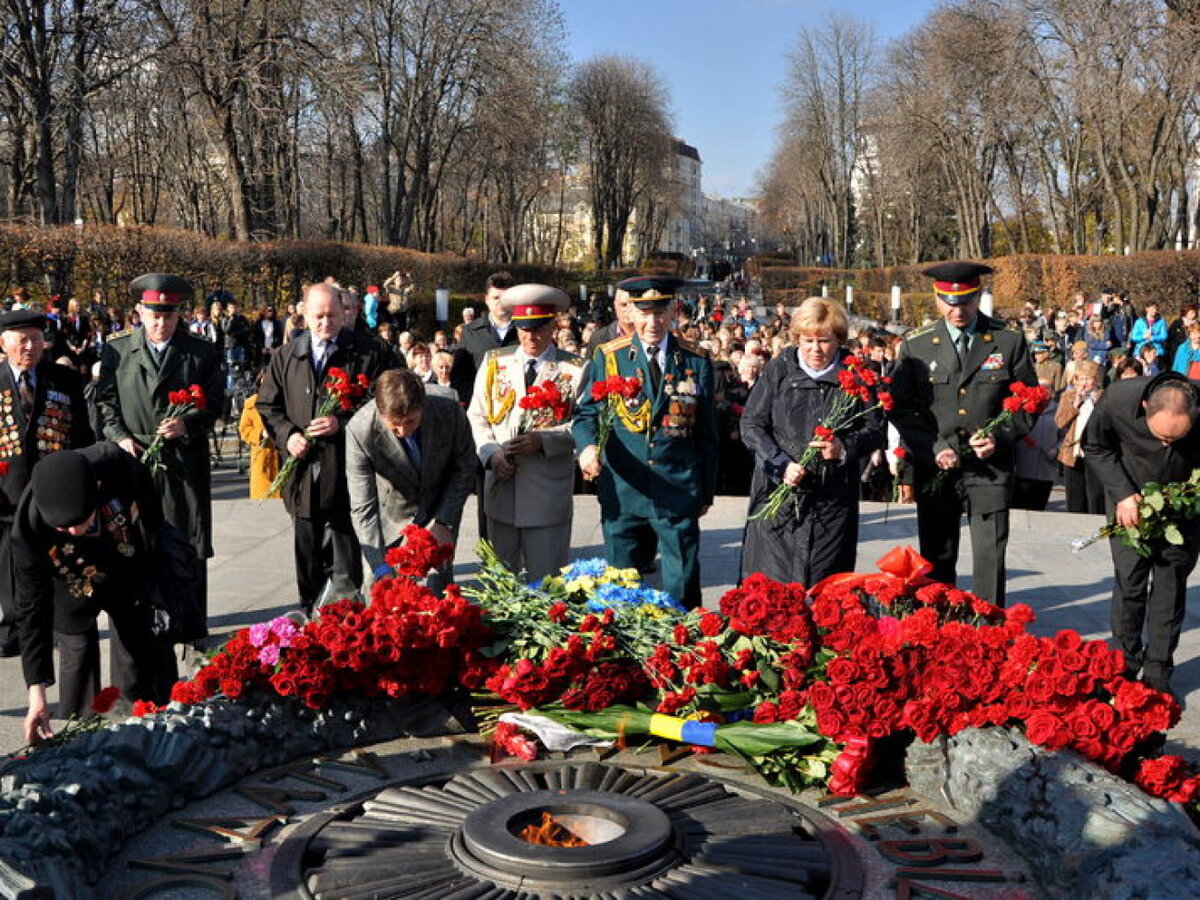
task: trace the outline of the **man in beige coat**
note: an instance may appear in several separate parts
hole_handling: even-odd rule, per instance
[[[477,375],[467,416],[486,477],[481,501],[488,521],[488,534],[499,556],[515,573],[524,570],[532,580],[554,573],[568,562],[573,504],[574,446],[569,426],[583,385],[585,361],[553,346],[555,315],[569,306],[568,295],[552,287],[536,284],[520,284],[507,289],[500,299],[518,329],[518,345],[489,351]],[[522,406],[550,385],[557,389],[563,403],[556,409],[527,409]]]

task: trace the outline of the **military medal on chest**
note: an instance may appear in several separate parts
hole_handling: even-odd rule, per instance
[[[672,372],[665,375],[663,391],[668,400],[668,408],[661,421],[661,427],[664,433],[671,437],[689,437],[694,430],[700,392],[700,386],[692,369],[686,369],[682,378],[677,378]]]

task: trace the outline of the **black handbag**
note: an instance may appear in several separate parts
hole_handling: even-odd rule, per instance
[[[192,544],[188,542],[179,530],[165,522],[160,529],[147,540],[150,563],[147,574],[146,599],[152,610],[151,630],[160,639],[173,643],[187,643],[207,637],[205,583],[203,565]]]

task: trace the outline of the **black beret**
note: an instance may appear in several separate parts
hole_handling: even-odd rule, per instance
[[[40,330],[45,328],[47,320],[44,314],[31,309],[13,309],[0,313],[0,332],[12,329],[25,328],[35,328]]]
[[[72,450],[62,450],[46,456],[34,466],[31,478],[34,505],[45,522],[54,528],[65,528],[82,523],[96,511],[98,490],[96,478],[90,463],[82,453]]]
[[[147,308],[157,312],[176,312],[182,304],[192,300],[194,293],[192,285],[186,280],[175,275],[160,273],[150,273],[134,279],[128,287],[133,299]]]

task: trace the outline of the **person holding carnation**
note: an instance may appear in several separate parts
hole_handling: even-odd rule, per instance
[[[924,270],[933,281],[939,317],[931,324],[906,333],[892,374],[894,407],[890,416],[911,454],[917,501],[920,554],[933,564],[932,579],[950,584],[956,583],[963,514],[967,516],[972,548],[972,592],[998,605],[1004,605],[1006,582],[1005,560],[1014,474],[1015,446],[1032,428],[1034,415],[1020,410],[994,429],[986,428],[1013,397],[1014,385],[1038,385],[1025,337],[979,310],[983,291],[981,278],[993,269],[973,262],[944,262]]]
[[[777,356],[768,364],[750,394],[741,421],[742,438],[755,460],[749,512],[752,517],[781,482],[797,489],[792,502],[786,502],[777,515],[747,521],[741,565],[742,578],[757,572],[780,581],[813,584],[831,574],[855,570],[860,465],[887,441],[883,413],[858,399],[856,412],[865,413],[850,420],[848,429],[814,439],[842,388],[838,377],[854,359],[842,347],[849,333],[846,311],[834,301],[815,297],[807,299],[792,316],[790,332],[796,347]],[[804,467],[799,461],[810,446],[821,451],[815,466]]]

